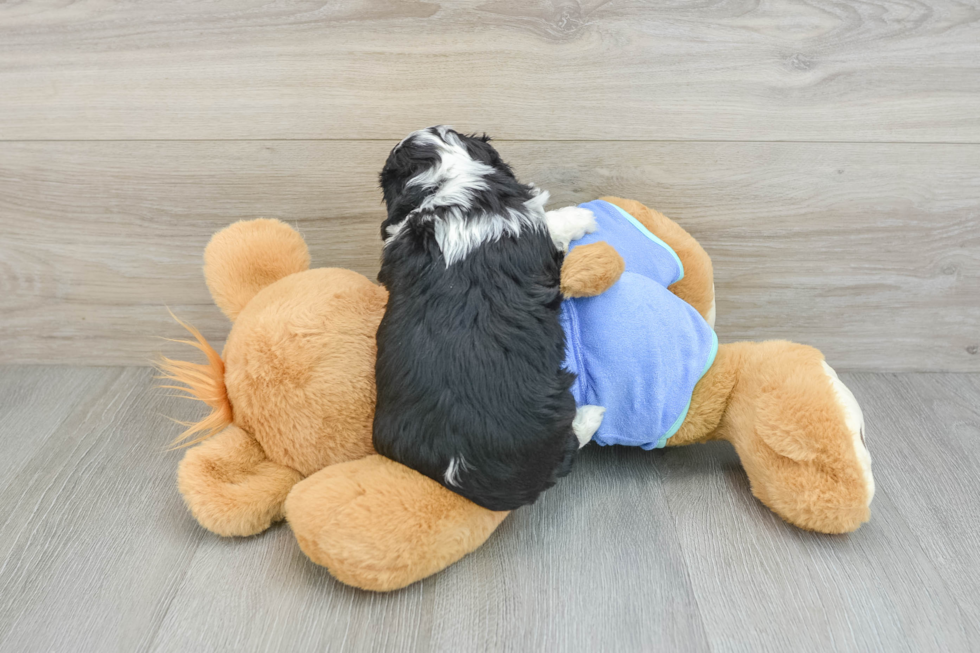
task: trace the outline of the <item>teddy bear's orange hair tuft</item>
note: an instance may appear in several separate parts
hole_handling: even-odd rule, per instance
[[[172,381],[183,385],[161,385],[160,388],[182,391],[184,394],[178,396],[202,401],[212,408],[211,413],[197,422],[176,422],[187,428],[171,444],[176,448],[188,447],[201,442],[218,433],[233,422],[233,412],[224,381],[224,363],[220,356],[196,328],[182,321],[171,312],[171,316],[197,340],[169,340],[192,346],[204,353],[208,360],[208,364],[201,364],[161,357],[156,365],[161,374],[158,378],[167,381]]]

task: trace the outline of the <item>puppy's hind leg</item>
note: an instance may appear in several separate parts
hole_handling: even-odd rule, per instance
[[[579,442],[579,448],[583,447],[589,442],[600,426],[605,412],[605,407],[594,405],[586,405],[577,407],[576,414],[573,420],[572,427]]]

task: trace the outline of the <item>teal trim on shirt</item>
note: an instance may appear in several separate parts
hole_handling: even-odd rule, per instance
[[[646,450],[661,447],[678,431],[689,413],[693,389],[716,358],[717,336],[701,315],[690,305],[667,288],[685,275],[677,253],[632,216],[610,202],[598,200],[581,205],[595,214],[597,230],[571,243],[570,249],[602,240],[615,248],[624,260],[624,270],[618,281],[598,296],[566,299],[562,304],[562,323],[566,336],[566,368],[576,376],[571,389],[577,405],[600,405],[607,410],[592,440],[601,446],[614,445],[636,446]]]
[[[661,448],[665,447],[667,440],[677,432],[685,420],[690,408],[691,401],[689,399],[687,404],[682,412],[669,430],[657,443],[653,448]],[[712,346],[706,363],[699,380],[704,376],[714,363],[717,353],[719,344],[716,333],[712,329]]]
[[[670,253],[677,265],[679,272],[679,276],[670,283],[676,283],[684,278],[685,271],[682,263],[679,257],[673,249],[666,243],[650,231],[640,222],[636,218],[620,207],[612,203],[606,202],[615,209],[632,224],[644,235],[652,241],[660,245]]]

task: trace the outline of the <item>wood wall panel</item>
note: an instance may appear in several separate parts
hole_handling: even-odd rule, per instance
[[[844,369],[980,371],[980,146],[909,144],[529,142],[501,142],[497,146],[522,177],[552,191],[553,207],[612,194],[640,199],[674,218],[700,239],[715,261],[718,299],[718,331],[722,340],[788,338],[822,347],[832,364]],[[310,244],[314,265],[348,267],[373,277],[377,270],[382,207],[375,179],[391,142],[272,141],[264,142],[108,142],[0,143],[0,363],[66,362],[90,364],[143,364],[157,351],[177,352],[154,336],[178,336],[166,305],[220,343],[229,325],[211,303],[200,272],[201,254],[210,234],[237,219],[275,216],[299,227]]]
[[[427,2],[366,0],[275,3],[257,0],[158,2],[101,1],[0,3],[0,139],[398,139],[411,130],[439,122],[491,133],[499,138],[543,140],[731,140],[980,142],[980,9],[975,2],[878,0],[856,3],[825,0],[670,2],[510,0]]]

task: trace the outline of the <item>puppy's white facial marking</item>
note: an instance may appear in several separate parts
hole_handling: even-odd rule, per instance
[[[576,415],[573,420],[572,427],[579,442],[579,448],[584,447],[592,438],[600,426],[603,419],[606,408],[601,406],[593,405],[585,405],[577,407]]]
[[[525,226],[535,228],[544,224],[544,207],[549,195],[538,191],[535,197],[525,203],[525,211],[509,210],[503,215],[482,213],[474,214],[473,201],[475,193],[489,189],[485,177],[495,171],[492,167],[471,158],[461,140],[444,125],[432,128],[415,132],[401,142],[414,139],[434,146],[441,157],[438,164],[412,178],[407,185],[435,190],[420,205],[416,212],[424,220],[434,220],[434,234],[447,266],[462,260],[474,249],[482,244],[494,242],[506,234],[516,238]],[[400,223],[389,227],[385,245],[391,243],[399,234],[410,215]],[[442,209],[437,216],[432,209]]]
[[[475,192],[489,188],[483,177],[495,171],[492,167],[472,159],[461,142],[455,134],[443,128],[436,128],[439,133],[439,137],[426,130],[417,133],[416,139],[429,143],[437,149],[440,159],[437,165],[417,175],[408,182],[407,186],[421,186],[426,189],[434,188],[435,192],[426,198],[420,206],[421,211],[439,207],[459,207],[464,210],[468,208]]]
[[[547,224],[551,236],[557,248],[567,253],[570,243],[596,231],[598,227],[594,215],[590,210],[574,206],[570,206],[545,213]]]
[[[444,475],[444,480],[447,485],[459,487],[459,477],[461,473],[468,469],[468,466],[461,454],[460,456],[451,458]]]

